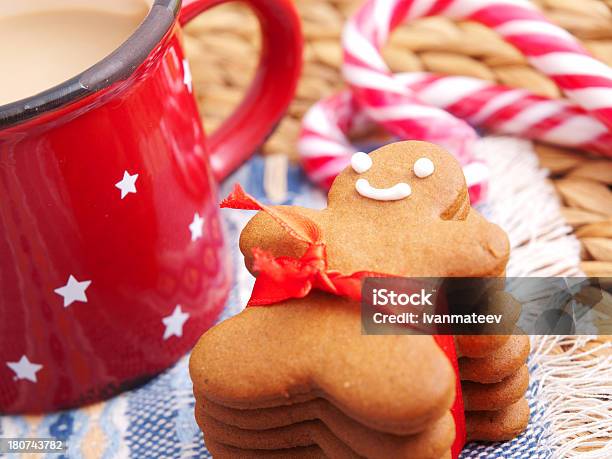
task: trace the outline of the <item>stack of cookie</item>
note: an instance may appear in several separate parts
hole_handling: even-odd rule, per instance
[[[434,459],[446,457],[455,438],[455,425],[449,410],[454,399],[455,374],[447,358],[430,336],[360,336],[360,318],[349,301],[338,297],[316,293],[305,299],[291,301],[286,307],[250,308],[206,333],[194,351],[190,367],[196,399],[196,419],[203,432],[207,446],[216,458],[230,457],[237,458],[262,457],[397,458]]]
[[[497,441],[508,440],[516,436],[526,428],[529,418],[529,408],[525,395],[529,381],[529,375],[526,363],[530,348],[529,337],[522,335],[486,337],[488,336],[471,337],[467,336],[457,337],[458,350],[460,354],[459,365],[465,406],[468,437],[474,440]]]
[[[455,336],[465,409],[468,437],[474,440],[501,441],[513,438],[525,429],[529,419],[529,408],[525,395],[529,382],[529,373],[526,363],[530,349],[529,338],[521,333],[514,325],[520,314],[520,304],[508,293],[503,290],[503,278],[500,282],[493,282],[495,292],[484,295],[484,301],[490,311],[493,306],[495,311],[504,315],[505,321],[501,326],[495,326],[512,335],[501,335],[499,329],[494,330],[495,335]]]
[[[432,336],[362,334],[359,302],[340,295],[313,290],[301,281],[309,273],[294,269],[317,254],[305,234],[316,234],[321,261],[315,269],[325,269],[325,276],[366,272],[397,276],[478,277],[503,276],[510,248],[504,231],[484,219],[470,207],[466,184],[459,163],[438,147],[422,142],[401,142],[380,148],[355,162],[337,177],[329,193],[328,207],[321,211],[296,207],[264,208],[250,204],[240,208],[262,209],[242,231],[240,245],[248,269],[258,277],[253,295],[260,301],[205,333],[191,355],[190,368],[196,400],[196,416],[207,446],[216,458],[282,457],[383,458],[439,459],[448,457],[457,432],[450,410],[455,400],[457,377],[450,358]],[[524,382],[525,339],[504,336],[480,337],[457,337],[460,370],[467,416],[468,440],[509,438],[524,427],[524,418],[518,419],[516,402],[524,391],[515,381]],[[265,255],[276,271],[263,276],[253,254]],[[427,174],[414,172],[416,162],[428,164]],[[297,232],[291,225],[300,220],[305,226]]]

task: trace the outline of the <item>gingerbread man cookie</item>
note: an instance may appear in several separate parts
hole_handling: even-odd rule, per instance
[[[371,162],[370,167],[348,167],[336,179],[330,189],[327,208],[320,211],[297,207],[291,208],[317,223],[322,230],[327,249],[328,268],[344,273],[371,271],[401,276],[464,277],[500,276],[504,273],[509,255],[509,244],[506,234],[497,226],[488,222],[470,207],[467,187],[460,166],[453,157],[437,146],[424,142],[409,141],[389,144],[367,155]],[[307,246],[287,236],[286,232],[267,213],[259,212],[249,223],[241,234],[240,245],[248,269],[252,272],[253,248],[259,248],[277,256],[300,257]],[[417,164],[426,159],[431,165],[426,176],[419,177],[414,170],[423,175]]]

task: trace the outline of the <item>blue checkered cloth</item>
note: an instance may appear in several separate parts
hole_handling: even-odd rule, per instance
[[[49,454],[48,458],[145,458],[150,459],[189,458],[211,458],[193,416],[194,402],[188,370],[187,355],[174,366],[139,388],[120,394],[112,399],[83,408],[38,417],[10,416],[0,417],[0,437],[53,437],[67,441],[68,451],[65,455]],[[553,457],[554,453],[542,447],[544,427],[542,419],[543,407],[537,401],[538,381],[532,381],[527,394],[532,411],[529,427],[521,436],[509,442],[488,444],[470,443],[460,457],[482,459],[505,458],[543,459]],[[253,213],[244,211],[222,210],[227,237],[232,244],[236,284],[233,288],[220,321],[238,313],[246,302],[252,289],[253,280],[243,267],[242,257],[237,248],[238,234]],[[288,180],[288,196],[286,203],[322,209],[325,204],[325,195],[309,185],[298,168],[290,168]],[[240,182],[249,193],[264,201],[263,178],[263,160],[256,158],[246,164],[223,185],[219,195],[226,196],[235,182]]]

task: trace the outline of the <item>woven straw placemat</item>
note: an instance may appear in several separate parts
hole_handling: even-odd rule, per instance
[[[522,87],[550,97],[560,97],[559,89],[548,77],[530,67],[519,51],[483,25],[472,22],[454,22],[448,18],[434,17],[424,19],[402,26],[394,33],[384,51],[385,58],[393,71],[412,71],[425,70],[445,74],[459,74],[477,77],[515,87]],[[210,133],[227,116],[240,100],[257,63],[259,45],[258,24],[253,15],[241,4],[230,4],[216,8],[197,19],[186,28],[185,45],[193,68],[194,82],[206,129]],[[564,205],[563,214],[583,244],[582,268],[587,275],[612,277],[612,161],[589,157],[585,154],[545,145],[537,145],[542,166],[548,169]],[[310,106],[322,97],[339,89],[343,85],[339,70],[341,62],[340,36],[345,19],[360,4],[359,0],[302,0],[295,2],[301,16],[306,41],[303,73],[296,96],[285,117],[262,149],[265,154],[286,154],[295,159],[300,118]],[[536,0],[550,19],[575,34],[596,57],[612,66],[612,0]]]

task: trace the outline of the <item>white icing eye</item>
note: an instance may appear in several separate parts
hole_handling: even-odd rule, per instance
[[[357,152],[352,155],[351,160],[351,165],[354,171],[360,174],[365,172],[369,170],[372,166],[372,160],[368,154],[361,152]]]
[[[424,178],[432,175],[435,169],[433,162],[429,158],[423,157],[417,160],[414,164],[413,169],[416,176],[420,178]]]

